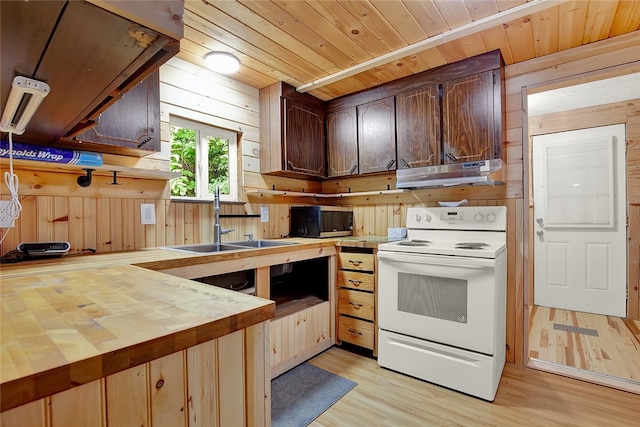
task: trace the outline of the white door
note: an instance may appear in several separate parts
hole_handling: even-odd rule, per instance
[[[626,317],[626,291],[627,285],[625,161],[625,125],[621,124],[533,137],[534,234],[534,304],[585,312]]]

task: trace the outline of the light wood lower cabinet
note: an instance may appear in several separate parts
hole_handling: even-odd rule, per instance
[[[268,346],[269,322],[267,321],[154,360],[4,412],[0,416],[0,427],[79,427],[134,426],[138,427],[261,426],[270,426],[270,384]]]
[[[338,255],[338,272],[337,276],[338,298],[338,342],[346,342],[372,350],[374,355],[377,354],[377,349],[375,336],[376,326],[376,297],[375,250],[370,248],[362,248],[342,247]]]
[[[271,377],[274,378],[324,350],[328,348],[333,344],[331,331],[333,327],[331,305],[330,301],[326,301],[288,315],[270,321],[271,369]]]

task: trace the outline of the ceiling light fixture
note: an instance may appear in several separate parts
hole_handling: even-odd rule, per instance
[[[216,72],[223,74],[228,74],[236,72],[239,68],[241,62],[235,56],[229,53],[225,52],[211,52],[205,55],[204,60],[207,67]]]

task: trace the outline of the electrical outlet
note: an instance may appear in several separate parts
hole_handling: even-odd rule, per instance
[[[11,205],[11,201],[0,201],[0,228],[13,228],[15,222],[9,214],[9,209]]]

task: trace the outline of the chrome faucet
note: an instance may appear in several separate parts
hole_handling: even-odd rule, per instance
[[[214,215],[215,219],[214,230],[214,244],[221,244],[221,236],[235,230],[233,229],[222,229],[220,223],[220,201],[219,186],[216,186],[214,196]]]

